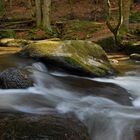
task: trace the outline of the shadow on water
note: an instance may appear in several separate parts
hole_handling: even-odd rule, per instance
[[[24,68],[25,66],[30,65],[35,62],[34,60],[23,58],[21,58],[14,54],[1,54],[0,57],[0,71],[2,71],[8,68],[14,67],[19,68]]]

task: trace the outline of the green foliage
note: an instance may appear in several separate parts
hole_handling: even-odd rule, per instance
[[[48,38],[46,39],[50,38],[54,38],[58,37],[58,34],[56,30],[54,29],[51,31],[47,29],[45,30],[38,28],[34,28],[28,32],[27,39],[40,40],[44,39]]]
[[[118,47],[115,43],[114,37],[107,37],[109,38],[105,38],[98,41],[98,44],[101,45],[102,48],[107,52],[115,52],[120,49]]]
[[[71,23],[71,28],[77,31],[78,31],[82,29],[88,28],[92,28],[93,33],[94,32],[97,30],[93,27],[97,27],[97,24],[95,22],[87,21],[74,20],[72,24]]]
[[[138,13],[133,13],[133,11],[130,15],[129,19],[130,23],[140,23],[140,14]]]
[[[82,39],[87,39],[91,37],[93,36],[91,35],[97,31],[97,30],[101,30],[101,28],[103,28],[102,24],[100,23],[90,21],[72,20],[68,22],[67,23],[65,27],[63,39],[71,39],[75,40],[80,39],[84,40]]]
[[[5,38],[16,38],[16,32],[15,31],[11,29],[6,29],[8,30],[0,31],[0,37]]]
[[[59,36],[59,33],[57,29],[53,27],[52,26],[52,30],[50,30],[46,29],[45,32],[47,34],[48,38],[53,38],[51,37],[56,38]]]

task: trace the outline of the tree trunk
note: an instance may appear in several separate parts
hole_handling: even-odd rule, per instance
[[[131,0],[123,0],[122,2],[123,10],[122,8],[123,21],[121,26],[120,31],[123,33],[127,32],[129,28],[129,16],[130,12]]]
[[[41,27],[42,19],[42,11],[41,4],[41,0],[35,0],[36,10],[36,23],[37,27]]]
[[[12,10],[13,2],[12,0],[9,1],[10,9],[11,10]]]
[[[113,33],[115,40],[116,45],[119,45],[120,43],[119,39],[120,33],[120,29],[122,25],[123,21],[123,15],[122,10],[123,12],[122,8],[123,10],[122,4],[123,6],[123,0],[118,0],[118,4],[119,10],[118,9],[119,16],[118,21],[116,22],[118,22],[116,26],[115,27],[113,26],[112,25],[110,21],[111,15],[111,4],[110,0],[106,0],[106,8],[107,18],[106,23],[111,32]]]
[[[0,0],[0,16],[4,15],[3,14],[4,6],[4,0]]]
[[[43,22],[42,20],[43,24],[43,28],[46,29],[50,30],[51,31],[50,21],[50,17],[48,16],[50,16],[50,12],[51,0],[44,0],[44,2],[42,6]]]
[[[30,0],[28,0],[28,7],[30,10],[33,17],[34,17],[34,13],[35,13],[32,5],[32,1]]]
[[[51,30],[50,21],[49,15],[50,13],[51,0],[35,0],[36,4],[35,2],[36,6],[36,21],[37,27],[43,27],[41,28],[46,29]]]

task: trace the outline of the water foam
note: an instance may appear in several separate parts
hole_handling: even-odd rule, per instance
[[[53,76],[47,73],[47,70],[44,65],[40,64],[41,63],[36,63],[29,69],[33,72],[32,76],[35,82],[34,86],[30,88],[26,89],[20,89],[0,90],[0,109],[12,109],[24,112],[34,113],[45,114],[48,110],[55,109],[62,113],[73,112],[78,116],[80,120],[84,122],[87,127],[92,140],[134,140],[134,131],[135,127],[140,127],[140,107],[133,107],[123,106],[115,102],[108,99],[102,97],[86,96],[82,96],[78,93],[66,90],[63,84]],[[132,89],[130,89],[130,85],[134,82],[139,83],[139,78],[127,76],[122,78],[120,77],[113,79],[95,79],[101,81],[111,82],[119,84],[132,91]],[[135,88],[137,93],[137,87],[132,87]],[[125,79],[125,81],[121,82]]]

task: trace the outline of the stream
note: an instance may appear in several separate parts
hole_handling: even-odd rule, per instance
[[[88,129],[88,131],[92,140],[135,140],[135,135],[134,130],[140,130],[140,92],[139,88],[140,78],[140,63],[135,62],[134,67],[123,71],[125,72],[116,77],[104,78],[81,78],[83,79],[87,79],[92,81],[96,81],[108,83],[114,83],[124,88],[135,97],[133,100],[133,106],[128,106],[122,105],[112,100],[105,98],[96,96],[88,95],[81,95],[78,91],[74,89],[70,89],[66,88],[64,83],[56,77],[62,77],[64,78],[70,76],[62,73],[53,72],[49,72],[46,66],[39,62],[34,62],[33,60],[27,61],[24,59],[13,57],[13,55],[0,55],[0,71],[10,67],[18,67],[28,69],[32,73],[31,76],[34,80],[34,86],[27,89],[10,89],[4,90],[0,89],[0,110],[14,110],[29,113],[45,114],[49,110],[54,109],[62,113],[73,112],[77,115],[80,120],[84,122]],[[76,78],[76,76],[72,76],[70,77]]]

